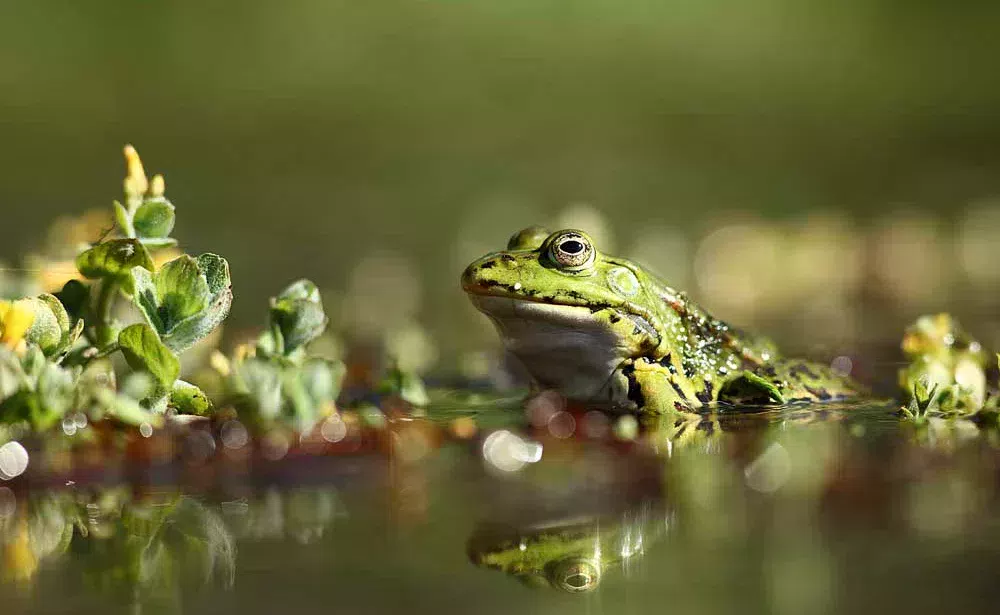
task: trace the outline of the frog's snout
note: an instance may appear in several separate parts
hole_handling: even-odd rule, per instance
[[[461,283],[464,291],[469,292],[473,290],[476,285],[476,264],[474,263],[464,269],[461,278]]]
[[[491,288],[503,284],[518,268],[517,260],[509,255],[505,254],[493,254],[482,258],[469,265],[464,271],[461,278],[463,290],[474,293],[488,293]]]

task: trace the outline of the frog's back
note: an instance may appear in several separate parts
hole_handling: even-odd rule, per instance
[[[768,403],[823,402],[844,400],[857,397],[866,392],[849,377],[824,364],[801,359],[781,357],[775,345],[769,338],[744,331],[714,317],[700,306],[653,277],[652,281],[663,302],[665,309],[678,315],[687,326],[689,339],[702,340],[702,344],[687,344],[692,354],[683,358],[687,363],[705,365],[703,354],[708,353],[718,356],[713,365],[723,367],[716,373],[699,375],[707,380],[715,380],[714,400],[732,403]]]

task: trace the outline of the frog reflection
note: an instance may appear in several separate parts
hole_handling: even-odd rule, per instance
[[[503,571],[530,586],[548,586],[571,593],[591,592],[600,585],[606,573],[616,568],[624,568],[643,554],[646,547],[661,536],[667,525],[667,517],[659,503],[645,502],[616,516],[596,515],[521,524],[484,524],[476,529],[466,545],[469,557],[474,565]]]

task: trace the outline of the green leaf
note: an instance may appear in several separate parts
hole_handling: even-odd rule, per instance
[[[344,364],[319,358],[311,358],[302,365],[299,377],[310,398],[318,405],[334,402],[339,395],[345,371]]]
[[[300,279],[287,286],[276,298],[279,300],[301,300],[316,303],[321,303],[321,296],[317,286],[308,279]]]
[[[38,296],[37,301],[45,305],[55,319],[58,326],[59,336],[58,340],[55,344],[49,345],[39,344],[46,356],[53,357],[62,355],[70,349],[82,333],[84,326],[84,320],[78,319],[71,327],[71,319],[61,301],[54,295],[46,293]]]
[[[167,238],[173,229],[175,221],[175,208],[165,197],[154,197],[146,200],[139,206],[133,218],[133,224],[136,234],[140,238]]]
[[[119,345],[126,360],[133,369],[143,370],[151,374],[158,384],[165,390],[171,390],[180,370],[179,360],[162,342],[154,330],[148,325],[144,323],[131,325],[120,332],[118,340]]]
[[[0,345],[0,400],[6,399],[17,392],[21,387],[25,380],[25,375],[20,361],[18,357],[15,353],[4,346]],[[0,415],[0,422],[2,422],[2,415]]]
[[[26,389],[22,389],[0,402],[0,423],[14,423],[26,421],[34,428],[46,428],[54,424],[60,417],[46,409],[42,404],[39,395],[33,391]]]
[[[23,371],[16,388],[0,402],[0,422],[7,423],[26,421],[33,430],[44,430],[54,425],[72,406],[77,372],[65,369],[46,361],[36,348],[34,352],[29,351],[22,361]]]
[[[429,402],[429,398],[422,380],[418,375],[410,371],[401,369],[397,366],[392,366],[378,387],[380,394],[395,395],[414,406],[421,407],[426,406]]]
[[[255,346],[257,354],[266,357],[271,357],[279,353],[279,349],[283,343],[281,339],[281,332],[275,327],[273,327],[261,333],[256,342]]]
[[[64,332],[60,324],[65,324],[65,328],[68,332],[68,318],[61,304],[52,295],[48,295],[58,306],[59,316],[55,314],[49,303],[41,298],[32,297],[23,300],[29,305],[35,316],[31,326],[25,334],[26,341],[36,344],[47,357],[53,355],[60,345]]]
[[[213,297],[225,291],[230,289],[231,284],[229,266],[227,260],[213,253],[206,253],[198,256],[196,260],[199,268],[204,275],[208,284],[209,290]]]
[[[132,293],[132,301],[139,309],[149,324],[159,333],[164,334],[164,325],[159,312],[159,301],[153,275],[148,269],[137,267],[131,271]]]
[[[271,299],[270,314],[271,322],[280,330],[284,344],[283,352],[286,356],[298,348],[307,344],[322,334],[326,327],[328,320],[325,314],[318,289],[310,280],[299,280],[290,285],[281,294]]]
[[[71,326],[69,315],[63,305],[56,296],[46,293],[33,298],[22,299],[30,308],[35,316],[31,326],[25,334],[25,339],[39,347],[46,357],[53,357],[61,355],[75,342],[83,328],[82,321],[77,321],[76,326]]]
[[[167,263],[153,275],[139,267],[132,271],[133,301],[143,314],[147,322],[159,333],[162,340],[171,350],[179,353],[189,348],[205,337],[225,319],[231,307],[232,295],[228,264],[225,260],[213,254],[203,254],[196,259],[186,255]]]
[[[80,254],[76,260],[76,265],[81,274],[90,279],[115,278],[127,277],[134,267],[142,267],[148,270],[153,270],[153,264],[148,252],[138,239],[116,239],[98,244]]]
[[[132,237],[135,235],[135,231],[131,223],[129,214],[126,208],[118,201],[113,201],[114,217],[117,224],[122,233],[128,237]]]
[[[210,294],[206,277],[201,272],[195,259],[186,254],[163,265],[154,275],[154,280],[158,305],[157,310],[165,332],[169,333],[173,327],[185,319],[195,315],[206,307],[210,299]]]
[[[136,426],[147,424],[156,427],[162,426],[163,421],[162,415],[155,414],[144,408],[136,400],[124,395],[116,394],[112,389],[99,389],[94,392],[94,396],[100,407],[107,415],[125,424]]]
[[[175,246],[178,244],[177,240],[169,237],[163,238],[153,238],[141,237],[140,242],[149,249],[155,249]]]
[[[198,313],[177,324],[164,338],[164,342],[177,353],[189,348],[212,332],[228,316],[232,301],[232,294],[228,262],[215,254],[202,254],[195,260],[206,281],[210,296],[206,306]]]
[[[137,371],[129,374],[123,379],[117,390],[119,395],[123,395],[137,401],[144,399],[151,396],[156,393],[157,386],[152,377],[148,372],[142,371]]]
[[[58,291],[55,295],[63,306],[72,320],[77,321],[84,317],[84,315],[89,297],[89,287],[80,281],[74,279],[68,281],[59,292]]]
[[[282,374],[279,367],[267,361],[259,359],[248,359],[237,366],[236,376],[239,387],[253,404],[253,409],[259,417],[266,420],[276,418],[280,413],[282,405]]]
[[[65,337],[57,353],[59,355],[63,355],[71,350],[84,331],[85,325],[85,321],[82,319],[78,319]]]
[[[182,380],[177,380],[170,395],[169,405],[177,410],[178,414],[185,414],[203,416],[207,415],[212,407],[211,402],[205,393],[198,387]]]

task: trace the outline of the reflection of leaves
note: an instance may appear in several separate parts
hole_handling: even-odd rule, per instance
[[[303,544],[313,542],[321,537],[336,520],[347,515],[336,490],[329,488],[300,488],[287,491],[270,490],[262,497],[247,502],[245,507],[227,519],[238,535],[257,539],[290,537]]]
[[[184,587],[202,587],[215,583],[225,587],[232,586],[235,574],[235,544],[231,535],[217,514],[191,498],[180,497],[166,503],[132,504],[123,507],[120,517],[114,519],[111,534],[106,539],[79,537],[73,541],[72,549],[88,583],[100,591],[134,600],[137,607],[158,607],[178,612],[182,610],[180,590]]]
[[[56,492],[32,497],[18,506],[27,514],[7,518],[11,523],[4,524],[4,517],[0,516],[0,549],[4,556],[0,563],[0,578],[24,582],[32,580],[42,562],[60,555],[66,551],[74,534],[74,527],[85,525],[83,518],[71,495],[66,492]],[[5,533],[9,540],[4,543]]]

